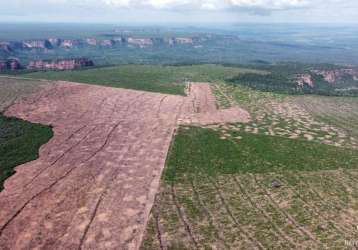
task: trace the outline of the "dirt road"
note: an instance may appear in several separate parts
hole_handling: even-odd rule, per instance
[[[8,109],[6,115],[19,117],[34,122],[52,125],[54,130],[54,138],[40,149],[40,159],[17,167],[17,173],[6,181],[4,191],[0,193],[0,249],[137,249],[140,245],[141,240],[159,183],[161,172],[164,166],[167,153],[177,122],[203,124],[223,122],[227,117],[229,121],[246,121],[249,115],[240,109],[221,111],[216,110],[215,101],[208,84],[192,84],[189,97],[184,97],[72,83],[60,82],[49,86],[36,95],[19,102]]]

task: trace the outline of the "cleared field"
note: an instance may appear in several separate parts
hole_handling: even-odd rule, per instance
[[[358,222],[358,187],[357,183],[358,173],[357,169],[358,151],[321,144],[273,136],[257,135],[243,132],[229,131],[234,139],[223,139],[220,132],[209,129],[190,127],[181,127],[172,146],[162,180],[161,188],[152,211],[142,249],[325,249],[344,249],[346,240],[355,240],[358,236],[356,226]]]
[[[119,249],[134,248],[138,243],[150,209],[167,151],[183,97],[136,91],[81,84],[57,83],[45,89],[34,96],[18,102],[7,110],[6,115],[14,116],[37,123],[53,125],[54,135],[52,140],[41,148],[39,159],[17,167],[16,174],[6,181],[5,188],[0,194],[0,245],[6,249],[22,248],[63,249],[83,248],[100,249]],[[26,221],[27,227],[22,225]]]
[[[39,159],[17,167],[17,173],[6,181],[4,190],[0,194],[0,246],[6,249],[136,249],[140,246],[143,233],[159,185],[159,181],[174,130],[179,121],[196,123],[223,122],[226,117],[235,122],[243,122],[248,119],[247,113],[237,107],[227,110],[216,110],[215,99],[211,93],[209,85],[204,83],[191,86],[187,97],[72,83],[58,82],[44,89],[36,95],[18,102],[7,110],[6,114],[31,121],[53,126],[54,136],[52,140],[41,148]]]
[[[141,65],[125,65],[123,66],[109,67],[75,71],[55,71],[39,72],[23,75],[21,76],[40,79],[60,80],[109,86],[164,93],[173,94],[184,95],[185,81],[197,82],[214,82],[236,76],[241,73],[250,72],[259,72],[261,71],[232,67],[226,67],[219,65],[204,65],[182,66]]]

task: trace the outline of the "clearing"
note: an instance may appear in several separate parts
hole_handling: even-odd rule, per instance
[[[53,127],[54,137],[40,149],[40,156],[38,160],[26,163],[16,168],[16,173],[5,182],[5,189],[0,194],[0,245],[6,249],[82,249],[135,249],[139,247],[145,227],[154,199],[172,136],[179,120],[184,121],[193,119],[200,124],[202,118],[205,123],[220,122],[232,112],[230,118],[232,122],[246,122],[249,118],[248,113],[238,107],[221,111],[216,110],[215,101],[208,84],[192,84],[188,97],[170,95],[64,82],[57,82],[45,87],[36,94],[20,101],[8,108],[5,114],[37,123],[47,124]],[[215,112],[214,116],[208,121],[201,116],[203,112]]]

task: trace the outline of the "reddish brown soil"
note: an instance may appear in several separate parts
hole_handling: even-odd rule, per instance
[[[40,148],[40,159],[17,167],[17,173],[6,181],[4,191],[0,193],[0,249],[138,249],[157,189],[171,139],[179,118],[191,122],[204,124],[222,122],[227,118],[231,121],[246,121],[248,117],[245,112],[235,108],[221,112],[216,109],[215,100],[207,84],[192,85],[190,97],[184,97],[71,83],[60,82],[44,89],[34,97],[18,102],[7,111],[7,115],[14,116],[34,122],[53,125],[54,136],[49,143]]]

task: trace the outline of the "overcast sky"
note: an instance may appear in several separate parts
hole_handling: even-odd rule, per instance
[[[188,24],[211,23],[264,22],[264,23],[279,22],[320,23],[358,23],[358,0],[0,0],[0,21],[39,22],[76,22],[109,23],[143,23],[154,24],[183,23]]]

